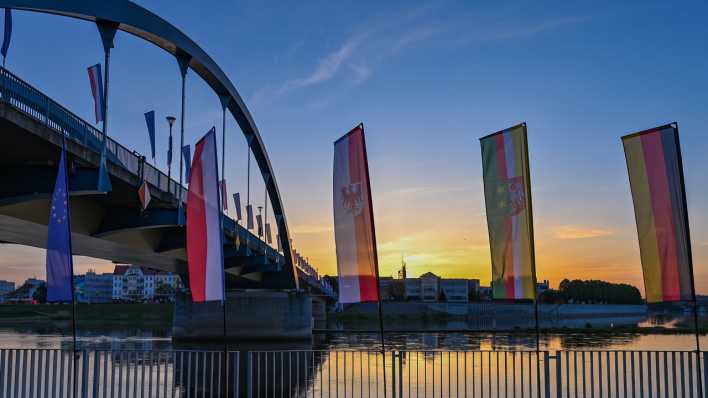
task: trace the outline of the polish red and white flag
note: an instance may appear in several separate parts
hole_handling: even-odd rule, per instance
[[[215,130],[213,127],[196,145],[191,167],[190,181],[187,199],[186,211],[187,253],[190,288],[193,302],[216,301],[224,301],[223,235],[221,224],[221,211]]]
[[[333,188],[335,236],[339,283],[339,302],[346,303],[377,301],[379,297],[378,276],[378,264],[372,202],[363,125],[359,125],[334,143],[334,167]]]

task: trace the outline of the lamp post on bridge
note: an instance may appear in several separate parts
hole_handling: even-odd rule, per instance
[[[171,174],[171,167],[173,151],[173,146],[172,129],[173,125],[176,120],[175,116],[167,116],[166,119],[169,125],[169,129],[168,152],[167,160],[168,172],[168,192],[171,192],[170,188]]]

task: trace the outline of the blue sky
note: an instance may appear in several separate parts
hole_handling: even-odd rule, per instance
[[[411,3],[311,2],[285,5],[258,1],[205,3],[196,1],[140,1],[142,5],[174,24],[200,44],[219,64],[241,92],[261,131],[277,176],[296,247],[327,273],[335,272],[331,210],[332,142],[361,121],[366,126],[382,272],[391,275],[404,255],[414,276],[429,270],[447,276],[478,276],[486,283],[490,275],[478,137],[523,121],[528,122],[539,277],[557,284],[563,277],[600,278],[642,284],[633,214],[620,135],[676,120],[680,124],[699,291],[708,289],[708,239],[705,174],[707,142],[708,56],[705,2],[683,2],[680,7],[664,2],[570,4],[566,2],[497,2],[479,5],[468,2]],[[88,120],[93,116],[85,67],[103,59],[96,27],[89,23],[48,15],[16,11],[8,68]],[[167,113],[179,115],[179,77],[176,62],[168,54],[127,34],[119,32],[112,58],[109,133],[132,149],[149,153],[142,113],[155,108],[158,118],[158,162],[164,169]],[[191,143],[221,119],[218,98],[191,72],[188,82],[187,139]],[[228,119],[227,153],[229,191],[245,191],[246,145],[233,120]],[[36,262],[41,273],[44,258],[40,251],[7,247],[0,262]],[[263,184],[253,177],[252,193],[262,203]],[[87,258],[84,264],[100,264]]]

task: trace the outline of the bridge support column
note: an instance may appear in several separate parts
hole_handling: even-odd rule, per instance
[[[312,334],[312,302],[308,293],[292,291],[238,291],[236,292],[227,292],[226,314],[227,322],[227,339],[254,340],[311,339]],[[220,302],[200,303],[192,303],[189,296],[181,296],[176,303],[173,330],[173,340],[219,340],[223,338],[223,310]]]

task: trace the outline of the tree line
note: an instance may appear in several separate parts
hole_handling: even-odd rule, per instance
[[[618,284],[599,280],[571,280],[565,279],[560,283],[558,291],[550,289],[541,294],[540,301],[543,303],[573,303],[596,304],[641,304],[644,302],[641,296],[639,289],[631,285],[622,283]]]

